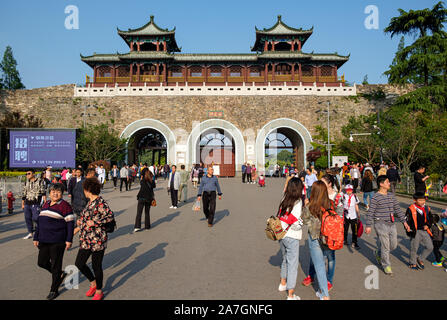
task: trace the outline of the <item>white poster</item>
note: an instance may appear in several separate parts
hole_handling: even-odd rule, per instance
[[[332,159],[332,167],[335,167],[335,163],[336,165],[337,163],[339,168],[343,167],[344,163],[349,161],[347,156],[333,156]]]
[[[220,176],[220,166],[218,165],[213,165],[214,173],[212,173],[216,176]]]

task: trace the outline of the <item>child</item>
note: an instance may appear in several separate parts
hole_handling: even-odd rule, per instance
[[[261,174],[259,177],[258,182],[260,187],[265,187],[265,178],[264,174]]]
[[[427,258],[427,257],[433,249],[433,243],[431,238],[432,234],[430,228],[432,224],[432,217],[430,208],[426,205],[426,200],[424,192],[416,192],[413,196],[414,204],[410,205],[406,212],[406,221],[411,230],[407,234],[410,238],[410,258],[409,267],[414,270],[423,270],[425,267],[422,260]],[[418,251],[421,241],[425,247],[425,249],[420,256],[416,255]]]
[[[432,217],[433,223],[431,227],[431,231],[433,235],[433,253],[435,257],[435,261],[431,263],[433,266],[438,267],[442,267],[443,262],[445,259],[442,255],[439,249],[440,249],[444,241],[445,235],[445,230],[444,226],[440,223],[440,219],[439,215],[433,213]]]
[[[343,205],[344,217],[344,244],[348,245],[347,239],[349,227],[351,226],[352,234],[352,247],[358,250],[360,248],[357,242],[357,236],[359,217],[359,207],[358,205],[360,201],[357,197],[353,192],[353,186],[349,184],[345,187],[346,193],[342,197],[339,206]]]

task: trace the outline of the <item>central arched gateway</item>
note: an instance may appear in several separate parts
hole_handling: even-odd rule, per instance
[[[193,128],[187,142],[187,162],[190,167],[193,165],[201,162],[200,152],[205,146],[206,139],[210,139],[209,133],[213,134],[214,143],[218,144],[216,139],[220,139],[220,145],[218,155],[213,152],[212,156],[219,158],[226,164],[231,161],[231,167],[234,167],[234,174],[228,176],[238,175],[245,160],[245,144],[243,136],[239,129],[229,122],[222,119],[209,119],[198,124]],[[221,168],[222,170],[230,170],[229,169],[229,165]],[[205,158],[210,155],[205,153]],[[229,174],[229,171],[227,171],[225,174]],[[224,171],[220,174],[223,175]]]

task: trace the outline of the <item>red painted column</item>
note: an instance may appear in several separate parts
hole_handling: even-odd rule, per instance
[[[333,70],[334,70],[334,73],[335,81],[339,80],[338,79],[338,74],[337,76],[338,69],[336,65]]]
[[[316,78],[316,82],[319,82],[320,70],[319,66],[316,66],[315,69]]]
[[[160,64],[158,62],[156,65],[156,69],[157,81],[160,82],[160,75],[159,68]]]
[[[224,66],[224,81],[227,82],[228,82],[228,74],[229,70],[228,66]]]
[[[268,50],[268,41],[265,41],[264,50],[266,53]]]
[[[248,82],[248,67],[246,64],[244,67],[244,81],[245,83]]]
[[[156,50],[157,52],[160,51],[159,48],[159,42],[157,39],[156,46]]]
[[[166,53],[167,49],[167,44],[166,39],[165,41],[163,41],[164,50]]]
[[[184,74],[185,82],[189,81],[188,80],[188,67],[186,64],[184,67]]]
[[[272,51],[275,51],[275,43],[276,42],[272,41]]]
[[[275,80],[276,66],[278,64],[274,63],[273,62],[272,69],[272,82],[276,81]]]
[[[164,84],[167,84],[167,64],[165,63],[163,63],[163,80]]]
[[[295,79],[295,63],[292,63],[291,78],[293,82]]]
[[[97,66],[94,66],[94,83],[96,83],[97,75]]]
[[[130,82],[133,82],[133,62],[130,66]]]
[[[137,49],[139,53],[141,51],[140,48],[141,43],[139,42],[137,42]]]
[[[300,40],[298,40],[298,50],[301,51],[301,47],[302,45]]]
[[[268,81],[268,63],[266,63],[265,66],[265,73],[264,75],[266,84]]]
[[[111,66],[111,73],[112,79],[112,83],[116,83],[116,68],[115,66]]]
[[[290,41],[291,49],[292,53],[294,50],[294,41]]]
[[[133,42],[131,42],[130,45],[130,50],[132,53],[133,49]]]
[[[300,62],[299,67],[299,81],[301,81],[302,77],[302,66]]]
[[[140,72],[141,64],[137,64],[137,81],[135,82],[140,82]]]

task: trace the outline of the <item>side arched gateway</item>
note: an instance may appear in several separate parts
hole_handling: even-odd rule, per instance
[[[279,118],[269,122],[259,130],[256,140],[256,160],[258,168],[264,168],[267,161],[269,164],[276,163],[277,160],[281,160],[287,163],[294,164],[299,170],[303,169],[306,163],[306,153],[312,149],[312,138],[308,130],[302,124],[295,120],[286,118]],[[266,168],[266,173],[269,174],[269,168]]]
[[[135,137],[130,145],[126,145],[126,162],[129,163],[138,162],[143,154],[146,158],[152,164],[156,163],[160,164],[164,162],[171,163],[176,163],[175,152],[175,146],[176,142],[175,135],[168,126],[158,120],[152,119],[140,119],[129,124],[122,132],[120,137],[128,139],[128,138]]]

